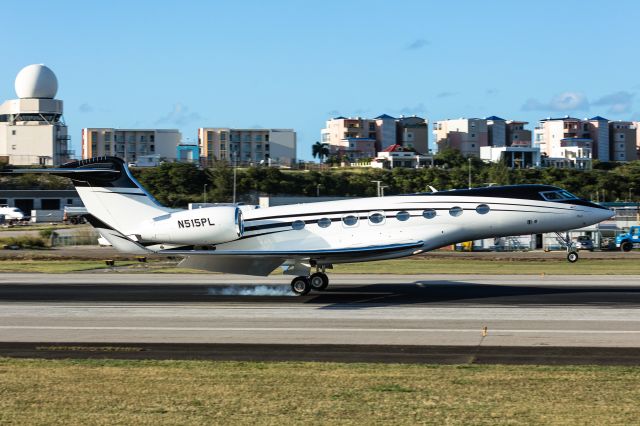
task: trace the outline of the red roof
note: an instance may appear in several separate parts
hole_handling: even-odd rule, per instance
[[[403,151],[403,147],[402,146],[398,144],[394,144],[384,149],[382,152],[390,152]]]

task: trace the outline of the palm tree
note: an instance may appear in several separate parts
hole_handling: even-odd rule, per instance
[[[329,144],[317,141],[316,143],[312,145],[312,155],[314,158],[318,158],[318,161],[319,160],[321,164],[325,158],[329,156],[330,154]]]

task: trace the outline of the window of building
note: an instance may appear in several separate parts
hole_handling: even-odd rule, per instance
[[[150,135],[150,137],[149,141],[151,142],[155,142],[155,135],[151,134],[153,135]]]
[[[68,204],[66,205],[72,205],[73,203],[73,199],[67,199],[66,203]]]
[[[332,222],[331,219],[325,217],[318,220],[317,223],[320,228],[326,228],[330,226]]]
[[[150,153],[153,153],[155,150],[155,145],[151,144],[153,145],[150,145],[149,150]]]
[[[146,137],[145,135],[141,135],[140,138],[140,142],[146,142]]]
[[[354,215],[347,215],[342,218],[342,220],[344,225],[349,227],[357,225],[358,221],[358,217]]]
[[[227,133],[225,132],[220,132],[220,140],[222,141],[226,141]]]
[[[437,213],[435,209],[425,209],[422,214],[425,219],[431,219],[435,218]]]
[[[269,149],[269,144],[265,144],[265,151],[268,151]]]
[[[220,150],[225,150],[226,148],[225,149],[225,144],[221,143],[220,146]]]
[[[625,135],[624,134],[620,134],[619,137],[619,139],[622,139],[620,140],[624,139]]]
[[[410,217],[410,213],[406,211],[401,211],[396,214],[396,219],[400,221],[407,221]]]
[[[98,132],[96,131],[92,131],[91,134],[91,142],[93,143],[97,143],[98,139]],[[15,130],[14,133],[12,134],[15,134]]]
[[[458,206],[453,206],[455,207],[450,208],[449,213],[451,216],[456,217],[460,216],[463,212],[463,210],[462,208]]]
[[[254,137],[255,142],[262,142],[262,135],[259,134],[255,135],[255,139]]]
[[[369,123],[369,131],[375,131],[375,123]]]
[[[105,132],[104,138],[105,142],[111,142],[111,132]]]
[[[472,143],[471,146],[473,148],[475,148],[475,144]]]
[[[486,214],[490,211],[490,207],[488,205],[484,204],[481,204],[476,207],[476,211],[477,213],[482,215]]]
[[[207,142],[213,142],[213,131],[207,131]]]
[[[293,222],[292,221],[291,227],[292,225],[292,229],[296,230],[300,230],[304,228],[305,226],[305,222],[301,220],[297,220]]]
[[[369,216],[369,220],[370,224],[375,225],[383,224],[385,220],[385,216],[384,213],[380,212],[374,212],[376,213],[371,213]]]
[[[268,142],[269,140],[269,134],[266,134],[265,137],[265,141]]]
[[[474,138],[476,137],[476,134],[475,133],[471,133],[471,137]]]

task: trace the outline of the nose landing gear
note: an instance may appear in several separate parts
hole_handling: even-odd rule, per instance
[[[568,232],[565,236],[558,232],[556,232],[557,238],[566,249],[567,251],[567,259],[570,263],[574,263],[579,260],[579,256],[574,244],[569,237]]]

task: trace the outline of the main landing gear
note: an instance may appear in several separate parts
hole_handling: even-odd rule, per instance
[[[568,234],[564,235],[556,231],[557,238],[566,249],[567,251],[567,259],[570,263],[574,263],[579,260],[579,256],[574,244],[570,239]]]
[[[329,279],[326,273],[318,271],[314,273],[309,276],[299,276],[293,279],[291,283],[291,288],[293,292],[297,295],[304,295],[308,294],[311,290],[322,291],[328,287],[329,283]]]

